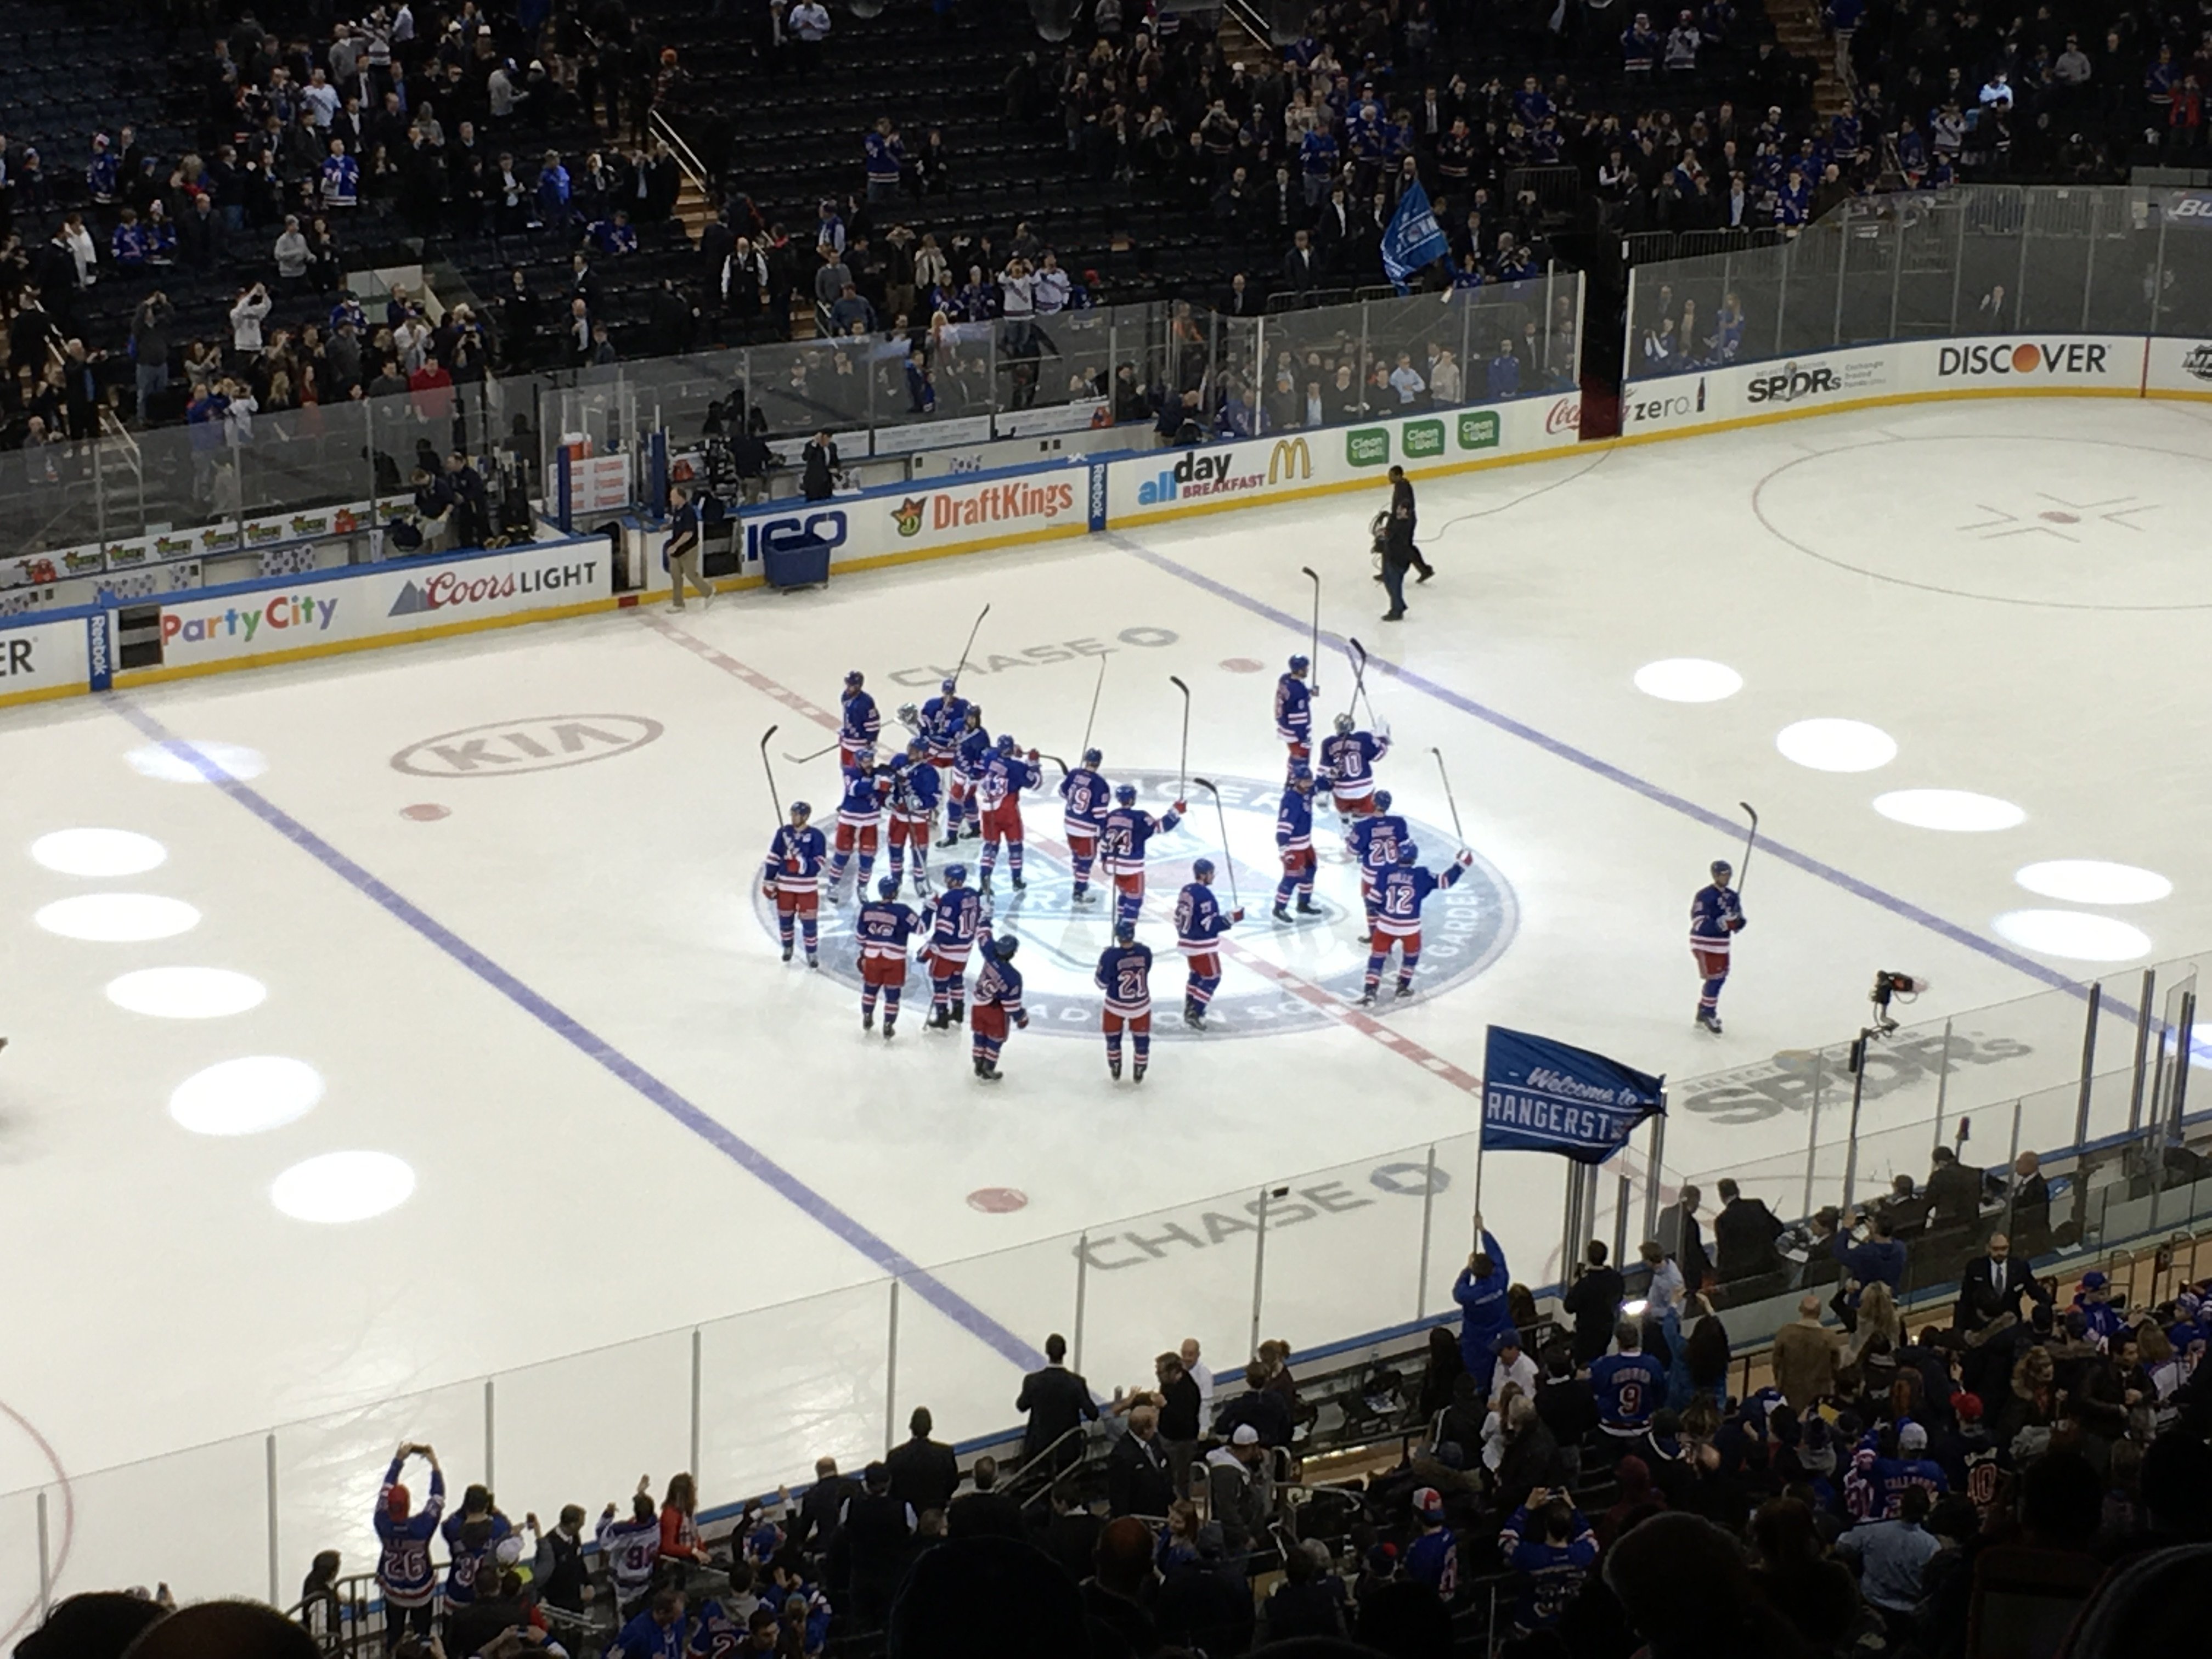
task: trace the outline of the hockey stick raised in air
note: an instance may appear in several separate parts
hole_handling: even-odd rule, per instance
[[[1170,675],[1170,681],[1182,695],[1183,702],[1177,800],[1182,801],[1186,796],[1188,778],[1187,768],[1191,697],[1189,688],[1180,678]]]
[[[781,822],[785,815],[781,807],[768,749],[769,743],[780,727],[772,724],[764,732],[760,741],[760,751],[777,818]]]
[[[795,755],[785,750],[785,757],[787,762],[796,764],[805,764],[836,751],[841,747],[841,743],[833,743],[824,748],[805,755]]]
[[[983,621],[989,612],[990,605],[987,603],[981,609],[973,626],[958,662],[951,677],[956,691],[960,677],[967,665],[969,656]]]
[[[1749,819],[1750,826],[1747,837],[1741,867],[1737,872],[1736,889],[1741,895],[1747,878],[1750,860],[1752,856],[1759,828],[1759,813],[1748,802],[1739,802],[1740,806],[1747,814]]]
[[[1094,688],[1093,698],[1079,753],[1087,752],[1091,745],[1091,738],[1099,703],[1107,663],[1106,654],[1101,653],[1098,671]]]
[[[1445,763],[1439,749],[1432,748],[1431,752],[1436,760],[1455,833],[1463,849],[1466,846],[1466,842]]]
[[[1204,777],[1194,777],[1192,781],[1212,795],[1215,802],[1221,835],[1224,866],[1228,875],[1232,897],[1232,908],[1242,910],[1241,899],[1238,895],[1232,856],[1230,850],[1224,811],[1219,790],[1213,782]]]
[[[1038,750],[1040,757],[1054,764],[1066,775],[1072,770],[1067,763],[1060,757],[1048,751]]]
[[[1300,567],[1313,586],[1312,620],[1310,650],[1310,672],[1311,676],[1311,691],[1316,693],[1319,691],[1318,673],[1320,657],[1318,644],[1322,596],[1322,581],[1318,573],[1310,567]]]
[[[1355,665],[1355,685],[1352,699],[1346,712],[1356,714],[1358,704],[1363,700],[1366,701],[1370,729],[1379,724],[1375,714],[1370,696],[1364,692],[1364,668],[1369,655],[1364,645],[1353,636],[1347,641]]]

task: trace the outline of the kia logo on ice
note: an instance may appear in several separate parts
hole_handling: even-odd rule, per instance
[[[602,714],[533,717],[481,725],[421,740],[392,757],[391,766],[404,774],[434,778],[505,776],[582,764],[629,752],[659,738],[665,730],[660,723],[645,717]]]

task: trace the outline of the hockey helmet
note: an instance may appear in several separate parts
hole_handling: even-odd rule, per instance
[[[895,899],[900,889],[902,880],[898,876],[888,875],[878,880],[878,890],[881,896],[886,900]]]
[[[957,679],[948,677],[940,681],[940,692],[948,696],[954,695],[957,690]]]
[[[952,863],[945,867],[942,873],[947,887],[957,887],[964,884],[968,874],[967,866],[960,863]]]
[[[919,757],[926,753],[927,745],[924,738],[918,734],[912,737],[906,747],[906,752],[910,756]]]
[[[980,729],[982,724],[983,710],[980,703],[972,703],[966,708],[964,718],[968,726],[974,729]]]
[[[854,752],[855,768],[863,769],[873,766],[877,758],[877,751],[873,744],[865,743],[857,747]]]
[[[854,670],[847,673],[844,683],[848,687],[858,687],[865,684],[865,676],[860,671]]]
[[[1215,867],[1211,859],[1200,858],[1194,860],[1192,866],[1194,878],[1204,883],[1215,874]]]
[[[1303,674],[1310,668],[1310,660],[1305,654],[1292,654],[1288,660],[1288,670],[1294,675]]]
[[[1085,750],[1080,762],[1084,767],[1094,769],[1103,764],[1103,752],[1095,747]]]
[[[1410,866],[1418,862],[1419,850],[1418,844],[1409,839],[1400,843],[1397,853],[1398,864]]]
[[[1710,874],[1717,878],[1725,878],[1733,875],[1733,866],[1726,860],[1716,860],[1710,866]]]
[[[1392,804],[1392,796],[1389,791],[1377,789],[1374,797],[1377,812],[1388,812]]]
[[[1012,934],[996,936],[992,952],[1000,962],[1010,962],[1017,953],[1019,939]]]
[[[790,804],[789,813],[793,819],[810,817],[812,811],[811,805],[804,800],[795,800]]]
[[[1014,738],[1008,733],[1002,733],[997,738],[995,747],[998,753],[1007,754],[1013,753],[1017,746]]]
[[[1133,942],[1135,936],[1135,925],[1133,921],[1126,918],[1117,921],[1115,931],[1115,937],[1117,942],[1127,944]]]
[[[896,718],[901,724],[910,728],[917,726],[920,720],[920,710],[915,703],[909,702],[900,704],[896,711]]]
[[[1340,734],[1347,734],[1353,731],[1355,723],[1352,714],[1347,712],[1337,715],[1334,720],[1334,730]]]
[[[1123,784],[1116,788],[1115,793],[1117,803],[1125,807],[1133,805],[1137,798],[1137,791],[1133,785]]]

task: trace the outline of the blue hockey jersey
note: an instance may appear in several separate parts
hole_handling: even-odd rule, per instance
[[[472,1547],[464,1540],[469,1520],[459,1514],[447,1516],[441,1531],[450,1558],[444,1594],[446,1601],[452,1606],[469,1605],[476,1599],[477,1583],[499,1540],[507,1536],[513,1529],[506,1516],[495,1510],[489,1518],[490,1531],[479,1545]],[[495,1572],[489,1584],[490,1592],[495,1594],[497,1586]]]
[[[1312,793],[1289,787],[1284,792],[1279,804],[1275,836],[1279,847],[1286,852],[1302,850],[1310,847],[1312,823]]]
[[[1230,931],[1232,923],[1209,886],[1194,880],[1180,890],[1175,914],[1178,947],[1186,956],[1212,952],[1218,949],[1218,939]]]
[[[1018,805],[1018,794],[1023,789],[1040,787],[1043,777],[1039,766],[1017,754],[992,753],[977,775],[979,800],[986,810],[995,808],[1012,799]]]
[[[1419,930],[1422,906],[1431,893],[1455,885],[1466,866],[1456,863],[1447,866],[1440,876],[1416,866],[1399,865],[1383,874],[1376,884],[1375,930],[1379,934],[1402,935]]]
[[[802,829],[786,824],[774,836],[763,872],[763,886],[772,884],[781,891],[799,893],[817,891],[827,856],[827,842],[823,832],[811,824]]]
[[[1358,860],[1364,882],[1373,884],[1397,864],[1398,847],[1412,837],[1406,818],[1393,813],[1375,813],[1356,819],[1346,834],[1346,845]]]
[[[951,760],[954,755],[958,739],[962,734],[969,702],[956,695],[942,695],[927,701],[921,708],[921,728],[933,760]]]
[[[422,1508],[404,1521],[396,1520],[390,1512],[390,1498],[405,1460],[393,1458],[378,1494],[373,1524],[381,1547],[375,1577],[386,1601],[396,1607],[416,1607],[427,1604],[434,1593],[436,1581],[429,1554],[430,1540],[436,1535],[444,1504],[443,1473],[432,1469],[427,1498]]]
[[[1152,950],[1139,941],[1124,945],[1117,942],[1103,951],[1094,975],[1094,983],[1104,992],[1106,1009],[1116,1014],[1131,1017],[1150,1013],[1149,976],[1153,959]]]
[[[863,690],[842,700],[841,743],[876,743],[880,732],[881,717],[873,697]]]
[[[877,898],[861,906],[855,919],[854,932],[861,958],[903,961],[908,944],[923,921],[911,907],[897,901]]]
[[[1287,672],[1279,677],[1275,693],[1274,708],[1277,735],[1286,743],[1304,744],[1309,741],[1311,728],[1310,690],[1306,681]]]
[[[890,804],[894,815],[905,821],[916,823],[927,822],[934,815],[941,798],[943,786],[936,768],[926,762],[910,762],[896,768]]]
[[[964,962],[976,939],[980,926],[981,900],[976,891],[964,887],[944,890],[930,900],[922,913],[922,921],[928,930],[928,947]]]
[[[1144,874],[1148,842],[1152,836],[1171,830],[1181,819],[1174,810],[1157,817],[1141,809],[1116,807],[1106,815],[1101,830],[1102,853],[1104,867],[1109,874]]]
[[[1327,779],[1334,794],[1344,799],[1360,799],[1371,793],[1374,785],[1373,764],[1389,751],[1391,739],[1362,731],[1328,736],[1321,744],[1317,773]]]
[[[1692,900],[1690,937],[1693,949],[1711,953],[1727,954],[1734,933],[1747,925],[1737,894],[1733,890],[1717,887],[1710,884],[1698,890]]]
[[[840,824],[866,825],[880,823],[885,799],[893,785],[887,770],[854,768],[845,770],[843,790],[838,813]]]
[[[1602,1426],[1619,1434],[1639,1431],[1647,1426],[1653,1413],[1666,1403],[1667,1384],[1665,1371],[1655,1357],[1640,1352],[1601,1356],[1590,1365],[1590,1383]]]
[[[998,1006],[1002,1008],[1009,1019],[1018,1022],[1024,1018],[1022,1000],[1024,981],[1021,973],[1012,963],[1000,960],[988,947],[993,939],[987,932],[982,941],[987,947],[981,954],[982,966],[974,985],[973,1000],[979,1006]]]
[[[956,766],[961,775],[971,780],[979,777],[993,751],[993,739],[984,729],[980,727],[963,732],[956,740],[954,749]]]
[[[1111,792],[1104,778],[1096,771],[1079,767],[1066,774],[1059,789],[1063,799],[1066,830],[1070,837],[1090,838],[1097,836],[1111,806]]]

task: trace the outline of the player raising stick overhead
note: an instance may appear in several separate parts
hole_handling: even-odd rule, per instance
[[[1103,752],[1093,747],[1084,751],[1080,766],[1066,773],[1060,789],[1064,803],[1064,831],[1070,850],[1073,877],[1070,903],[1085,908],[1095,902],[1089,884],[1099,836],[1110,806],[1110,792],[1098,769],[1103,765]]]
[[[1711,882],[1694,894],[1691,908],[1690,945],[1703,981],[1694,1023],[1714,1034],[1720,1035],[1723,1028],[1717,1013],[1717,1001],[1730,968],[1732,936],[1747,925],[1738,896],[1731,888],[1732,866],[1718,860],[1710,866]]]
[[[1275,692],[1274,707],[1277,735],[1289,748],[1289,769],[1293,772],[1310,760],[1311,728],[1310,693],[1307,680],[1311,663],[1304,654],[1296,654],[1288,659],[1288,672],[1279,677]]]
[[[1329,782],[1341,827],[1372,811],[1375,786],[1374,764],[1389,750],[1390,738],[1356,730],[1352,714],[1346,713],[1335,716],[1334,734],[1322,741],[1318,774]]]
[[[848,672],[842,695],[839,744],[841,766],[852,769],[861,749],[875,745],[880,735],[881,716],[873,697],[864,690],[865,678],[860,670]]]
[[[1012,964],[1019,940],[1011,934],[994,937],[986,921],[980,944],[982,965],[975,984],[975,1006],[971,1030],[971,1049],[976,1076],[989,1082],[1001,1079],[997,1060],[1012,1024],[1025,1029],[1030,1021],[1022,1004],[1023,977]]]
[[[963,726],[955,742],[955,778],[951,808],[948,812],[948,834],[944,844],[949,846],[960,837],[973,839],[980,836],[980,812],[977,792],[985,767],[993,751],[992,741],[982,723],[983,711],[979,704],[970,704],[964,712]]]
[[[944,871],[945,890],[928,902],[922,915],[931,931],[920,958],[927,963],[932,982],[932,1012],[927,1024],[929,1030],[943,1030],[963,1024],[964,1017],[964,979],[966,964],[981,923],[981,902],[977,895],[965,887],[967,872],[963,864],[951,863]]]
[[[1473,861],[1473,854],[1464,849],[1440,876],[1418,866],[1418,847],[1409,840],[1399,843],[1398,862],[1378,883],[1370,954],[1360,1003],[1364,1006],[1375,1003],[1381,978],[1394,945],[1403,951],[1395,994],[1400,998],[1410,997],[1422,947],[1420,924],[1421,908],[1431,893],[1452,887]]]
[[[1398,863],[1398,848],[1410,839],[1410,829],[1405,818],[1391,812],[1392,797],[1389,791],[1377,790],[1372,798],[1374,811],[1353,822],[1346,834],[1346,844],[1359,864],[1362,898],[1371,937],[1379,884],[1382,877]]]
[[[1142,908],[1146,886],[1146,851],[1150,836],[1173,830],[1186,810],[1185,803],[1177,800],[1169,812],[1158,817],[1136,808],[1137,792],[1133,786],[1124,784],[1115,791],[1116,806],[1104,818],[1100,837],[1105,872],[1113,878],[1116,891],[1116,919],[1134,922]]]
[[[927,701],[920,708],[919,728],[927,744],[930,762],[939,773],[939,795],[950,809],[958,798],[954,792],[957,741],[963,732],[969,702],[957,695],[957,681],[948,678],[941,682],[940,695]],[[954,826],[948,816],[948,846],[952,844]]]
[[[864,1030],[873,1029],[879,991],[884,1003],[883,1036],[887,1041],[893,1036],[907,975],[907,944],[922,921],[912,908],[896,899],[901,882],[896,875],[887,875],[879,884],[879,897],[861,906],[854,926],[860,949],[859,965],[862,979],[861,1008]]]
[[[1206,1010],[1222,977],[1218,939],[1245,915],[1241,908],[1224,914],[1211,890],[1216,870],[1211,860],[1200,858],[1192,864],[1193,881],[1181,889],[1175,913],[1179,949],[1186,957],[1188,971],[1183,1015],[1186,1024],[1198,1030],[1205,1030]]]
[[[1299,915],[1320,914],[1312,901],[1316,862],[1311,841],[1313,777],[1304,763],[1293,760],[1291,774],[1279,805],[1276,835],[1284,874],[1275,890],[1273,915],[1276,921],[1287,923],[1293,920],[1288,906],[1295,888]]]
[[[981,809],[982,845],[981,851],[979,890],[988,896],[992,890],[992,875],[1000,840],[1008,843],[1012,885],[1018,891],[1027,887],[1023,874],[1024,847],[1019,796],[1022,789],[1039,787],[1042,780],[1035,748],[1022,755],[1011,734],[1002,734],[982,767],[976,787]]]
[[[917,891],[926,896],[927,889],[927,858],[934,816],[939,796],[940,779],[937,769],[927,761],[926,740],[918,736],[909,740],[902,762],[894,760],[890,799],[889,859],[890,875],[895,883],[903,883],[906,852],[912,849]]]
[[[890,770],[877,767],[873,747],[864,745],[855,751],[852,764],[847,768],[830,872],[830,884],[834,892],[857,845],[859,854],[855,894],[865,900],[878,847],[884,801],[893,785]]]
[[[826,854],[826,841],[820,831],[811,827],[811,806],[804,801],[793,801],[789,811],[789,823],[775,833],[763,870],[763,891],[776,903],[782,961],[792,961],[794,920],[803,930],[806,965],[817,969],[817,919],[820,886]]]
[[[1148,1066],[1152,1022],[1149,980],[1153,957],[1150,948],[1137,941],[1133,920],[1117,920],[1114,943],[1102,953],[1093,981],[1104,994],[1102,1019],[1110,1076],[1117,1081],[1121,1078],[1123,1032],[1127,1029],[1133,1041],[1133,1082],[1142,1083]]]

